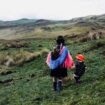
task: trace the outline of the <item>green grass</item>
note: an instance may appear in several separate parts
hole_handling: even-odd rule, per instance
[[[83,51],[90,48],[96,43],[104,41],[105,39],[104,39],[97,41],[90,41],[82,43],[81,42],[77,43],[73,43],[68,39],[69,44],[67,46],[72,54],[74,61],[77,54],[77,53],[81,53],[85,55],[86,59],[85,61],[87,66],[87,68],[86,72],[82,78],[81,77],[82,82],[80,85],[76,85],[74,81],[75,80],[69,81],[68,81],[66,85],[63,87],[63,91],[60,94],[53,91],[52,88],[52,83],[51,79],[49,75],[49,70],[46,64],[45,63],[46,57],[45,55],[40,57],[33,61],[28,63],[26,63],[22,66],[18,67],[13,67],[9,69],[14,71],[13,73],[6,75],[0,75],[0,81],[4,81],[10,79],[12,79],[12,81],[7,83],[1,84],[0,82],[0,105],[105,105],[105,70],[104,72],[105,67],[105,63],[104,58],[105,60],[105,55],[100,54],[104,51],[104,47],[100,47],[96,49],[85,52]],[[23,50],[31,51],[29,50],[36,51],[41,49],[37,46],[40,44],[49,49],[51,49],[54,44],[54,40],[32,40],[29,48]],[[11,51],[15,51],[18,49],[14,49],[10,48],[4,52]],[[73,72],[74,71],[70,70],[68,72],[70,76]]]

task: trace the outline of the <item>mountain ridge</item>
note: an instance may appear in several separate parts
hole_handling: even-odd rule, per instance
[[[56,36],[61,34],[65,36],[66,35],[71,36],[69,35],[76,34],[83,34],[94,29],[96,30],[101,29],[105,29],[105,14],[101,14],[103,15],[98,15],[88,16],[84,17],[74,18],[70,20],[55,20],[39,19],[29,19],[25,18],[13,21],[0,21],[0,39],[9,39],[14,38],[12,39],[21,38],[34,38],[32,37],[37,38],[35,37],[40,38],[47,38],[56,37]]]
[[[81,22],[79,23],[84,22],[98,22],[96,21],[100,22],[104,22],[105,24],[105,14],[101,14],[103,15],[92,15],[83,17],[79,17],[68,20],[55,20],[41,19],[33,19],[23,18],[18,20],[8,21],[4,21],[0,20],[0,27],[9,27],[18,26],[22,26],[30,24],[31,26],[31,24],[36,25],[38,25],[41,24],[39,25],[43,24],[41,25],[46,24],[44,25],[53,24],[59,24],[57,23],[65,24],[66,23],[75,24]]]

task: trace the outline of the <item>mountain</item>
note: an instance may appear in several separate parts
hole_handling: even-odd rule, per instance
[[[44,25],[55,24],[59,24],[57,23],[62,24],[68,24],[68,23],[72,25],[73,24],[74,25],[78,24],[82,25],[83,24],[88,25],[90,23],[95,23],[105,25],[105,14],[101,15],[89,16],[84,17],[74,18],[70,20],[66,20],[58,21],[41,19],[37,20],[39,19],[27,19],[25,18],[13,21],[0,21],[0,27],[13,27],[17,26],[32,25]]]
[[[0,27],[2,28],[11,27],[20,26],[32,23],[35,23],[37,21],[34,19],[27,19],[23,18],[25,19],[21,19],[13,21],[0,21]]]
[[[105,14],[101,15],[98,15],[90,16],[75,18],[74,18],[70,20],[64,20],[60,21],[56,20],[37,19],[27,19],[25,18],[13,21],[0,21],[0,39],[6,39],[10,38],[8,39],[15,38],[26,38],[24,37],[30,38],[35,37],[33,38],[38,37],[42,37],[40,38],[45,37],[43,38],[47,37],[51,37],[55,36],[54,37],[58,35],[59,34],[65,35],[69,35],[74,33],[78,34],[83,33],[85,33],[91,29],[101,29],[105,28]]]
[[[0,21],[0,28],[14,27],[23,26],[29,26],[42,25],[54,24],[56,21],[48,20],[42,19],[36,20],[38,19],[26,19],[25,18],[21,19],[12,21]]]

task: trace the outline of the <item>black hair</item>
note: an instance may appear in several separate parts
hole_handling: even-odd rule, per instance
[[[56,60],[59,56],[60,54],[60,50],[58,49],[56,48],[58,47],[54,48],[52,52],[51,53],[51,58],[52,60]]]
[[[65,41],[63,36],[59,35],[61,36],[58,36],[56,41],[57,45],[61,45],[61,44],[65,45]]]

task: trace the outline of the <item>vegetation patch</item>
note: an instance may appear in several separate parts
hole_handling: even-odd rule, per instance
[[[10,54],[6,53],[0,53],[0,63],[1,65],[5,65],[9,67],[10,66],[19,66],[23,65],[23,64],[34,60],[37,59],[37,58],[42,56],[48,54],[49,50],[45,48],[43,48],[39,51],[35,52],[24,51],[24,50],[17,51],[13,53],[8,53]]]
[[[90,48],[84,49],[84,52],[89,52],[87,51],[95,50],[101,48],[105,48],[105,41],[104,40],[102,41],[95,41],[91,44],[92,45],[88,47]]]

